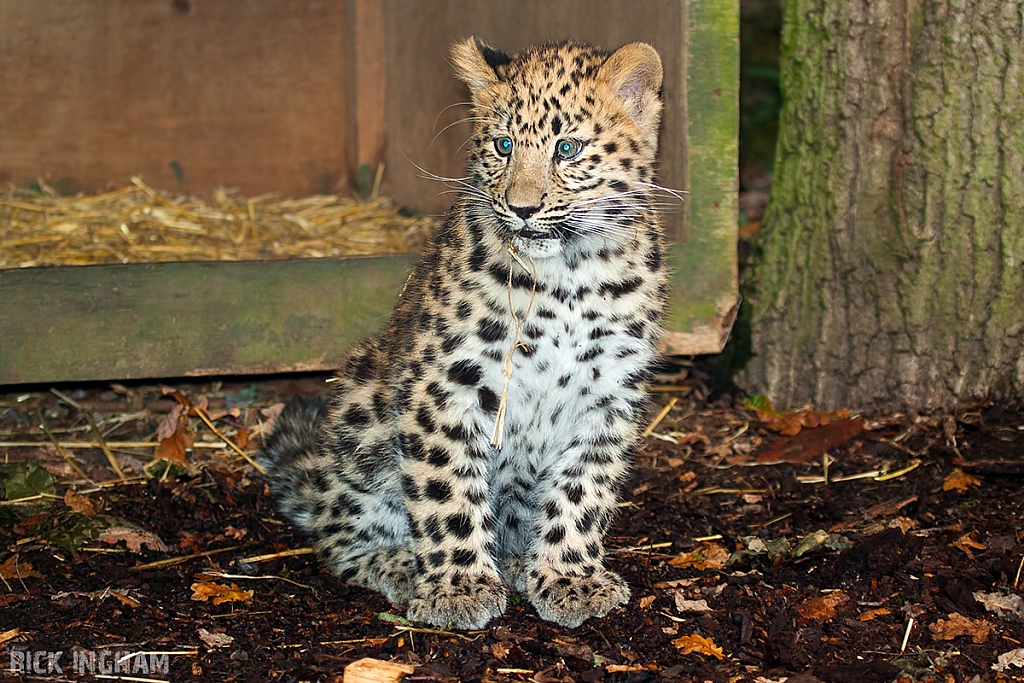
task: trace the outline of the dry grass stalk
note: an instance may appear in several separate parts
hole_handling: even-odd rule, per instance
[[[394,202],[375,193],[367,200],[323,194],[300,199],[283,199],[273,193],[247,198],[231,190],[217,189],[209,201],[155,190],[136,177],[131,186],[96,196],[63,197],[41,182],[41,192],[24,189],[10,189],[0,192],[0,268],[179,261],[227,261],[333,257],[416,252],[435,225],[434,218],[405,216]],[[379,191],[380,171],[374,186]]]
[[[526,345],[521,341],[522,327],[522,322],[529,314],[535,298],[536,290],[536,276],[535,269],[528,267],[522,260],[515,245],[510,240],[508,244],[509,263],[508,278],[508,295],[509,311],[514,323],[514,336],[513,341],[504,358],[502,369],[504,381],[496,418],[490,441],[491,445],[500,450],[502,446],[507,403],[508,390],[513,371],[513,358],[516,350]],[[512,291],[513,267],[516,262],[532,277],[533,283],[529,305],[521,319],[516,313],[512,299]]]
[[[84,416],[92,431],[99,447],[102,450],[110,465],[119,479],[123,482],[128,479],[122,470],[110,448],[109,448],[90,411],[86,409],[65,393],[51,387],[51,392],[56,396],[69,405],[77,409]]]
[[[209,416],[204,409],[197,406],[194,409],[195,413],[206,425],[211,431],[234,451],[243,458],[262,475],[266,475],[267,471],[262,465],[253,459],[233,441],[220,432],[214,425]]]

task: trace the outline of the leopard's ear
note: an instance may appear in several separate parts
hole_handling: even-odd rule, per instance
[[[498,68],[510,62],[511,58],[503,52],[489,46],[474,36],[464,41],[452,45],[451,53],[457,76],[466,82],[475,98],[477,92],[483,89],[495,84],[499,81]]]
[[[662,105],[660,95],[663,78],[662,62],[656,50],[649,44],[638,42],[620,47],[601,66],[599,76],[609,84],[628,115],[643,129],[653,129],[656,134]]]

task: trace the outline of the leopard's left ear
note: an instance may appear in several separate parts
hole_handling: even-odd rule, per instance
[[[629,116],[644,130],[656,134],[662,106],[660,94],[663,78],[662,62],[656,50],[649,44],[638,42],[625,45],[617,50],[604,62],[599,71],[599,76],[610,85]]]
[[[464,41],[457,43],[452,46],[451,52],[457,76],[467,83],[475,102],[477,92],[497,83],[499,79],[497,68],[511,62],[511,57],[500,51],[489,46],[474,36]]]

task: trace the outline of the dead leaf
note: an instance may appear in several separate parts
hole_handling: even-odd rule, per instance
[[[797,435],[782,438],[760,450],[756,456],[756,462],[786,462],[796,464],[803,464],[813,461],[832,448],[842,445],[862,432],[865,424],[859,419],[833,421],[815,429],[809,429]]]
[[[971,560],[975,559],[972,550],[982,550],[987,549],[985,545],[976,541],[971,538],[972,532],[963,536],[949,546],[951,547],[955,547],[966,553]]]
[[[746,404],[747,408],[754,411],[759,421],[767,428],[786,436],[794,436],[800,433],[802,428],[826,426],[837,420],[847,420],[850,414],[848,410],[844,409],[827,413],[822,413],[810,410],[777,412],[768,398],[764,396],[754,396],[747,399]]]
[[[178,403],[173,406],[171,410],[158,425],[156,432],[157,439],[161,441],[168,439],[177,431],[183,408],[182,404]]]
[[[205,395],[200,394],[197,399],[193,401],[192,412],[194,414],[201,412],[208,413],[209,401]]]
[[[674,597],[675,605],[678,612],[683,613],[707,613],[712,611],[705,599],[691,600],[684,598],[682,591],[677,591]]]
[[[809,599],[794,607],[804,619],[824,622],[833,619],[836,615],[836,608],[844,604],[850,600],[849,596],[842,590],[837,590],[825,595]]]
[[[864,622],[873,620],[878,617],[888,615],[891,613],[889,609],[885,608],[877,608],[863,613],[858,616],[858,620]]]
[[[984,606],[987,611],[995,613],[998,618],[1010,621],[1024,621],[1024,600],[1018,595],[1014,594],[986,593],[979,591],[973,593],[974,598]]]
[[[12,555],[2,564],[0,564],[0,579],[9,580],[31,578],[44,578],[42,575],[34,570],[30,562],[26,561],[19,561],[18,555]]]
[[[88,516],[94,515],[96,511],[92,501],[87,498],[76,493],[70,489],[65,492],[64,499],[65,504],[73,511]]]
[[[186,429],[179,429],[170,437],[161,441],[155,454],[155,458],[169,461],[174,463],[187,464],[187,449],[191,448],[193,444],[193,439]]]
[[[974,486],[980,486],[982,482],[980,478],[965,473],[959,469],[954,469],[945,479],[942,485],[942,490],[947,491],[956,491],[963,492]]]
[[[963,616],[958,613],[949,614],[947,619],[939,619],[928,627],[936,640],[948,641],[960,636],[970,636],[975,644],[986,643],[991,631],[991,626],[987,621],[971,619]]]
[[[639,602],[641,609],[647,609],[652,605],[656,598],[656,596],[650,595],[652,596],[647,596],[640,599]]]
[[[193,591],[192,600],[199,601],[205,601],[210,600],[215,606],[227,602],[249,602],[254,594],[253,590],[243,590],[233,583],[229,586],[204,581],[193,583],[191,587]]]
[[[161,552],[169,552],[170,548],[158,537],[154,534],[140,529],[122,526],[113,526],[104,530],[97,539],[100,542],[114,544],[120,541],[124,541],[129,551],[139,553],[143,545],[154,551]]]
[[[687,553],[683,553],[668,561],[669,565],[682,568],[692,567],[700,571],[708,569],[721,569],[730,555],[724,547],[714,544],[708,544]]]
[[[999,655],[997,659],[997,663],[992,665],[992,669],[998,672],[1003,672],[1011,666],[1018,667],[1024,667],[1024,648],[1019,648]]]
[[[231,646],[234,641],[234,637],[223,633],[219,633],[211,632],[200,627],[197,632],[201,640],[210,648],[219,648]]]
[[[715,657],[720,660],[724,659],[724,654],[722,649],[716,645],[712,639],[696,634],[687,636],[683,636],[671,642],[682,655],[693,653],[697,653]]]
[[[694,445],[700,443],[706,446],[710,445],[710,438],[704,434],[702,428],[698,427],[698,431],[689,433],[684,433],[679,436],[676,441],[678,445]]]
[[[490,649],[493,656],[502,661],[508,655],[512,648],[512,644],[508,641],[501,641],[491,645]]]
[[[249,432],[244,428],[238,428],[235,439],[237,444],[240,448],[244,449],[249,442]]]

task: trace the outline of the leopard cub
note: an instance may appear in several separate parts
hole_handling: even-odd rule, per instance
[[[460,195],[445,225],[429,240],[384,330],[350,351],[329,401],[295,401],[283,412],[262,453],[281,511],[310,535],[330,568],[344,581],[372,588],[407,608],[410,620],[479,629],[505,610],[509,588],[525,595],[541,617],[571,628],[627,603],[631,592],[622,578],[605,566],[603,542],[638,436],[638,423],[646,404],[643,384],[653,361],[667,289],[662,232],[655,206],[653,178],[661,105],[662,63],[655,49],[635,42],[610,53],[574,42],[534,47],[513,58],[472,38],[453,47],[453,62],[473,97],[467,176],[457,180]]]

